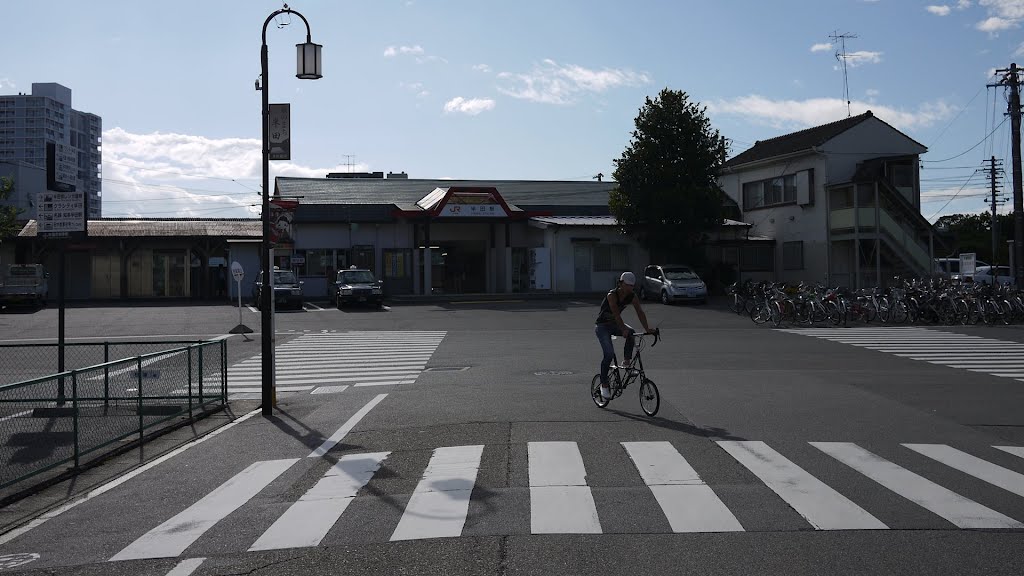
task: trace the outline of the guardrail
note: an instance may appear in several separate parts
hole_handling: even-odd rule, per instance
[[[141,442],[147,432],[171,420],[189,418],[224,405],[227,400],[227,353],[225,340],[191,343],[184,346],[79,368],[0,386],[0,489],[68,463],[75,468],[108,452],[136,435]]]

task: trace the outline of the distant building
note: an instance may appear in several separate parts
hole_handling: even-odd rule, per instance
[[[88,195],[88,218],[102,218],[101,193],[101,145],[102,121],[100,116],[72,109],[72,90],[57,83],[32,83],[32,94],[0,95],[0,176],[13,178],[15,183],[14,193],[3,204],[16,206],[24,211],[19,219],[28,220],[36,218],[36,194],[46,188],[46,145],[51,142],[68,146],[77,151],[78,178],[77,189]]]

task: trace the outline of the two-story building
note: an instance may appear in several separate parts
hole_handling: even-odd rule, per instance
[[[919,158],[927,148],[869,112],[864,114],[755,143],[753,147],[727,160],[718,182],[727,194],[739,205],[751,236],[773,240],[753,249],[743,263],[742,276],[790,282],[804,281],[856,287],[884,285],[894,276],[930,276],[936,241],[931,224],[920,214]]]

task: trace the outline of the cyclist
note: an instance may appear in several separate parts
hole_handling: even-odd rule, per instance
[[[635,330],[622,320],[622,309],[631,303],[647,334],[655,333],[648,325],[647,318],[634,294],[635,276],[632,272],[626,271],[621,274],[616,288],[608,292],[601,305],[595,328],[595,333],[601,345],[603,355],[600,365],[600,391],[603,399],[610,399],[612,395],[609,386],[609,371],[614,352],[611,336],[615,335],[625,338],[624,359],[626,367],[631,364]]]

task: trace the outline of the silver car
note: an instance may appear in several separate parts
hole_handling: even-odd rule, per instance
[[[646,268],[639,290],[640,299],[657,298],[663,303],[667,304],[679,300],[689,300],[704,303],[707,298],[707,286],[692,268],[686,265],[651,265]]]

